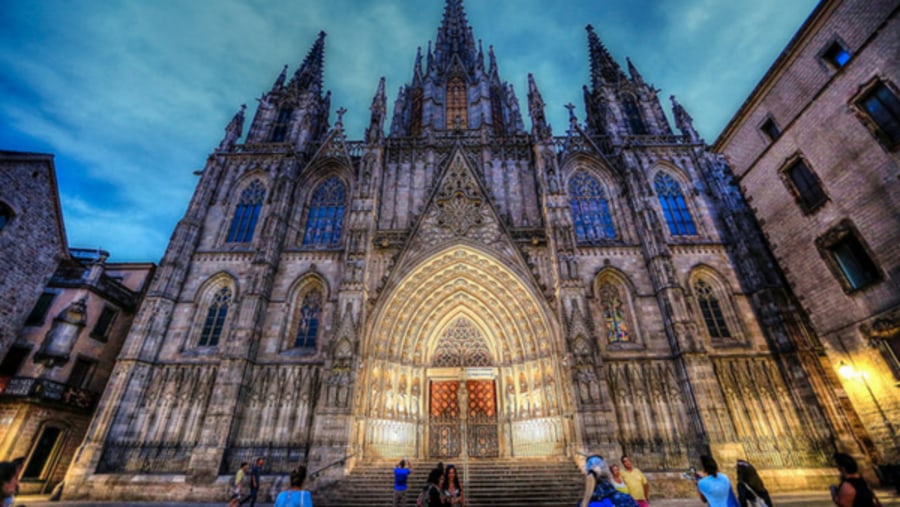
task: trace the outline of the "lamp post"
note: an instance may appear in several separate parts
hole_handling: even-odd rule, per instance
[[[838,367],[838,371],[840,375],[849,380],[861,380],[874,404],[882,420],[883,425],[887,428],[891,440],[894,446],[900,446],[897,440],[897,435],[893,425],[885,413],[881,405],[872,390],[867,380],[867,373],[858,371],[852,365],[841,360]]]

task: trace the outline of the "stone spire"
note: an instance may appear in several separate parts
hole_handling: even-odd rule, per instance
[[[633,64],[629,57],[626,57],[628,71],[632,81],[638,84],[643,84],[644,82],[643,77],[637,69]]]
[[[468,24],[463,5],[461,0],[446,0],[442,22],[438,30],[435,42],[435,51],[434,58],[439,72],[444,71],[451,63],[454,56],[458,56],[468,72],[472,72],[476,65],[477,51],[473,34]]]
[[[612,57],[608,51],[594,31],[592,25],[587,25],[588,39],[591,63],[591,72],[592,86],[595,90],[599,88],[604,84],[617,84],[620,80],[624,80],[625,76],[617,62]]]
[[[303,62],[297,70],[288,85],[297,88],[316,92],[320,92],[322,88],[324,63],[324,40],[326,36],[325,32],[321,30],[316,41]]]
[[[242,134],[245,117],[244,113],[246,108],[246,104],[243,104],[240,109],[225,128],[226,134],[216,151],[225,152],[230,151]]]
[[[672,109],[676,127],[681,131],[684,136],[688,138],[692,142],[700,142],[701,140],[699,135],[693,126],[693,122],[692,118],[684,108],[676,99],[674,95],[670,95],[670,99],[672,103]]]
[[[528,84],[529,88],[528,95],[528,103],[529,111],[532,121],[532,132],[535,138],[541,140],[549,138],[552,135],[550,125],[547,124],[544,110],[545,104],[534,79],[533,74],[528,73]]]
[[[271,92],[275,92],[280,90],[283,88],[287,73],[288,66],[286,63],[278,76],[273,84]]]
[[[371,114],[370,124],[365,133],[365,140],[369,143],[375,143],[380,142],[383,138],[383,132],[386,110],[385,77],[381,76],[380,80],[370,108]]]

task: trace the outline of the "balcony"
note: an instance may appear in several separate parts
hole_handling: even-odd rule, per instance
[[[47,401],[61,404],[69,408],[73,408],[81,411],[90,412],[94,407],[98,398],[97,393],[46,379],[41,379],[26,377],[0,377],[0,396],[8,398],[29,398],[33,400]]]

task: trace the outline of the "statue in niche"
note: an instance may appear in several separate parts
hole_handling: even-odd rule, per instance
[[[545,377],[545,383],[544,388],[548,405],[551,415],[556,412],[555,384],[555,382],[551,374],[548,373]]]
[[[391,380],[387,378],[384,390],[384,411],[386,416],[392,416],[394,412],[394,404],[393,389]]]
[[[415,379],[410,390],[410,412],[413,417],[417,417],[419,413],[419,401],[420,393],[419,380]]]
[[[514,417],[516,416],[515,387],[513,383],[512,378],[508,377],[507,380],[506,398],[507,402],[507,411],[510,416]]]

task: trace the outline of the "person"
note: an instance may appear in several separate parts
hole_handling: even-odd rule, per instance
[[[309,491],[303,490],[302,487],[307,474],[306,466],[300,465],[290,474],[290,485],[288,489],[278,494],[274,507],[313,507],[312,498]]]
[[[587,459],[586,466],[585,486],[582,498],[579,502],[579,507],[638,507],[631,495],[618,491],[610,481],[610,474],[609,469],[601,456],[593,455]]]
[[[23,456],[13,459],[11,463],[15,466],[15,475],[16,479],[15,488],[13,494],[8,497],[3,498],[2,504],[0,502],[0,507],[13,507],[15,504],[15,495],[18,495],[19,491],[19,485],[18,478],[20,477],[23,466],[26,458]]]
[[[406,507],[407,482],[411,471],[407,466],[407,461],[404,457],[399,463],[398,466],[394,468],[394,476],[393,507]]]
[[[260,456],[250,470],[250,492],[244,499],[240,501],[240,505],[242,505],[246,502],[250,502],[249,507],[255,507],[256,502],[261,482],[261,474],[265,459]]]
[[[763,500],[768,507],[772,507],[772,501],[758,473],[752,464],[744,460],[738,460],[736,466],[736,477],[739,503],[741,507],[748,507],[748,501],[754,500],[757,496]]]
[[[711,456],[705,455],[700,456],[701,465],[706,475],[697,481],[697,487],[701,499],[711,507],[732,507],[736,502],[729,478],[723,473],[719,472],[717,463]]]
[[[451,464],[445,468],[443,489],[444,503],[445,507],[464,507],[464,498],[457,471],[455,465]]]
[[[840,483],[836,486],[831,486],[831,494],[833,502],[840,507],[860,507],[881,506],[880,502],[860,474],[857,462],[853,457],[845,453],[834,453],[833,458],[839,471]]]
[[[16,494],[18,487],[18,479],[19,471],[17,466],[12,462],[0,462],[0,497],[4,502],[4,504]]]
[[[611,478],[610,480],[614,487],[619,491],[623,493],[630,494],[628,487],[623,478],[621,474],[621,471],[618,465],[612,464],[610,467]]]
[[[639,507],[649,507],[649,483],[642,471],[634,466],[629,456],[623,455],[621,458],[621,462],[625,468],[621,473],[624,480],[628,488],[630,494],[637,503]]]
[[[248,462],[242,462],[239,469],[236,473],[232,485],[232,494],[229,507],[236,507],[240,504],[240,500],[242,491],[243,483],[246,473],[248,465]]]
[[[420,498],[423,500],[422,505],[426,505],[429,507],[438,507],[442,506],[442,502],[441,487],[443,483],[443,466],[431,470],[428,476],[427,481],[425,486],[420,494]]]

